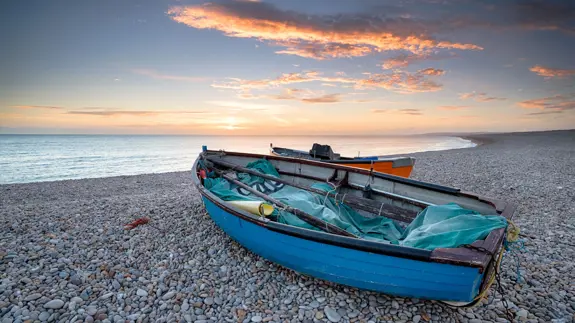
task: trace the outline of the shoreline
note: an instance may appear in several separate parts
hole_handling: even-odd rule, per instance
[[[337,311],[339,322],[420,321],[425,315],[435,322],[505,322],[505,309],[500,295],[490,289],[489,302],[472,309],[452,309],[430,301],[398,297],[342,286],[299,274],[268,261],[248,251],[226,235],[207,214],[199,194],[191,182],[189,171],[126,176],[0,185],[0,308],[1,321],[146,322],[244,322],[255,321],[278,322],[290,321],[327,322],[326,317]],[[506,302],[517,320],[533,322],[572,321],[575,310],[575,289],[570,282],[575,281],[575,249],[568,244],[575,239],[575,221],[574,146],[575,131],[558,133],[480,135],[494,141],[469,149],[456,149],[416,153],[417,162],[411,177],[418,180],[440,184],[514,202],[518,206],[513,221],[526,236],[524,249],[506,255],[503,260],[501,277]],[[123,229],[124,225],[144,216],[151,221],[128,232]],[[522,281],[517,281],[517,261],[519,261]]]
[[[69,181],[88,180],[93,179],[116,178],[124,177],[128,176],[151,175],[157,175],[174,173],[181,172],[187,172],[191,170],[193,162],[194,162],[197,156],[194,156],[193,159],[190,159],[190,164],[189,169],[185,170],[175,170],[155,172],[146,172],[130,174],[121,174],[109,176],[80,177],[78,178],[69,178],[34,181],[18,182],[4,183],[0,183],[0,186],[7,185],[26,184],[43,183],[58,182]],[[477,146],[469,147],[468,146],[453,148],[448,148],[436,150],[428,150],[416,151],[407,153],[393,154],[382,155],[378,155],[378,157],[408,156],[415,154],[419,154],[424,153],[438,151],[445,151],[461,149],[476,148],[478,145],[479,139],[476,141],[470,137],[451,135],[445,137],[458,138],[470,141]]]
[[[472,142],[476,146],[470,147],[448,148],[447,149],[418,151],[407,153],[389,154],[377,156],[381,157],[415,156],[417,155],[436,152],[443,152],[457,150],[478,148],[482,146],[493,144],[497,142],[498,138],[515,135],[526,135],[549,134],[567,132],[575,132],[575,130],[555,130],[551,131],[523,132],[471,134],[443,134],[445,136],[454,138],[458,138]],[[186,172],[190,171],[196,156],[190,162],[189,170],[176,170],[157,172],[146,172],[131,174],[124,174],[108,176],[83,177],[79,178],[60,179],[40,181],[19,182],[7,183],[0,183],[0,187],[6,185],[19,185],[24,184],[47,183],[56,182],[75,181],[110,178],[119,178],[132,176],[149,175],[158,175],[175,173]],[[428,134],[431,135],[442,135],[442,134]]]

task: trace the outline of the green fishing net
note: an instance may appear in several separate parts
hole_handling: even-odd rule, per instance
[[[324,221],[337,226],[364,239],[373,240],[423,249],[432,250],[436,248],[453,248],[483,239],[494,229],[507,227],[507,222],[505,218],[498,215],[483,215],[471,210],[465,209],[454,203],[427,207],[404,229],[396,221],[383,217],[365,217],[344,203],[338,202],[323,195],[296,188],[271,180],[245,173],[236,173],[238,180],[261,192],[266,194],[290,206],[301,210]],[[204,184],[206,188],[224,201],[250,200],[263,201],[262,199],[220,177],[204,179]],[[289,212],[276,208],[271,216],[278,222],[290,225],[319,231],[320,229],[311,225]],[[269,161],[261,159],[248,164],[247,168],[279,178],[279,174]],[[335,189],[327,183],[316,183],[311,187],[327,192]]]

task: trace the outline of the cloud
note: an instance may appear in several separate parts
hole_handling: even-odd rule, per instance
[[[315,71],[308,71],[300,73],[292,73],[284,74],[274,79],[248,80],[236,78],[228,78],[229,81],[216,83],[211,85],[216,88],[237,90],[241,93],[255,89],[259,90],[273,88],[285,85],[310,82],[320,82],[323,84],[341,84],[343,87],[348,86],[357,89],[370,89],[383,88],[394,92],[401,93],[432,92],[442,90],[442,85],[426,78],[429,69],[422,72],[413,73],[402,71],[397,71],[390,73],[374,74],[370,74],[365,78],[356,78],[341,76],[327,76]],[[431,69],[434,75],[441,75],[441,70],[437,70]]]
[[[529,30],[554,31],[560,31],[569,34],[575,35],[575,27],[572,25],[575,20],[575,2],[571,1],[549,1],[535,0],[533,1],[519,1],[514,9],[518,18],[518,23],[521,28]]]
[[[217,106],[230,108],[234,108],[238,111],[244,111],[248,110],[253,111],[267,111],[279,109],[286,107],[285,105],[262,104],[258,104],[249,102],[239,101],[209,101],[205,103]]]
[[[436,108],[440,110],[452,111],[466,109],[470,107],[468,106],[440,106]]]
[[[388,113],[393,112],[401,114],[410,115],[416,116],[423,115],[423,114],[420,109],[409,108],[405,108],[403,109],[372,109],[371,112],[377,114]]]
[[[143,69],[135,69],[131,71],[136,74],[147,76],[155,79],[168,80],[176,81],[191,82],[199,82],[206,81],[206,78],[200,77],[194,77],[184,76],[172,75],[162,74],[157,72],[153,70]]]
[[[436,54],[434,55],[429,53],[419,54],[404,54],[406,53],[384,60],[382,67],[384,69],[402,69],[408,67],[409,65],[417,63],[423,61],[432,61],[445,59],[457,57],[454,53],[446,54]]]
[[[262,2],[229,1],[221,3],[210,3],[202,5],[181,6],[171,7],[167,12],[172,20],[197,29],[210,29],[217,30],[229,37],[258,39],[274,46],[285,47],[276,53],[294,55],[321,60],[333,58],[365,56],[369,54],[387,51],[403,50],[417,54],[436,49],[483,50],[479,45],[436,39],[431,33],[439,30],[438,25],[442,22],[430,22],[407,17],[386,17],[382,15],[354,14],[322,15],[307,15],[292,11],[284,11],[271,4]]]
[[[331,94],[318,94],[313,91],[304,89],[286,88],[281,94],[275,95],[268,95],[267,98],[278,100],[294,100],[299,101],[305,103],[337,103],[342,101],[341,94],[337,93]]]
[[[414,115],[422,115],[423,113],[418,109],[408,108],[410,109],[399,109],[398,111],[403,114]]]
[[[426,75],[432,75],[437,76],[444,75],[445,73],[445,71],[441,69],[427,68],[425,69],[419,70],[418,73]]]
[[[212,114],[212,112],[204,111],[188,111],[176,110],[172,111],[160,110],[121,110],[110,108],[83,108],[85,109],[67,111],[66,114],[79,115],[109,116],[127,115],[132,116],[146,116],[166,114],[190,114],[199,115]]]
[[[302,102],[307,103],[334,103],[341,102],[340,95],[341,94],[336,93],[334,94],[329,94],[313,98],[305,98],[301,99]]]
[[[498,97],[493,97],[487,96],[487,94],[483,92],[478,93],[474,92],[470,92],[472,93],[463,93],[459,95],[459,98],[463,100],[470,99],[472,99],[478,102],[500,101],[508,100],[506,98]]]
[[[543,115],[558,114],[563,113],[563,110],[548,110],[550,111],[545,111],[529,113],[526,115]]]
[[[541,111],[528,113],[528,115],[540,115],[557,114],[562,113],[566,111],[575,111],[575,93],[570,95],[558,95],[533,99],[517,102],[518,106],[525,109],[537,109]]]
[[[540,65],[536,65],[532,67],[531,66],[530,71],[536,73],[537,75],[545,77],[546,79],[555,78],[564,78],[575,75],[575,69],[564,69],[545,67]]]
[[[52,110],[62,110],[66,109],[64,107],[56,106],[44,106],[26,105],[15,105],[17,106],[12,106],[13,108],[22,109],[33,109]]]

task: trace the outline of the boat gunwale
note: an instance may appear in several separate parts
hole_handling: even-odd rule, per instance
[[[340,159],[326,159],[324,160],[312,157],[308,152],[287,148],[274,146],[271,149],[272,156],[291,158],[304,159],[322,162],[337,164],[375,164],[392,163],[392,168],[414,167],[415,163],[415,158],[411,157],[392,157],[381,159],[371,160],[373,159],[364,159],[366,160],[351,158],[353,157],[340,157]],[[279,149],[293,152],[293,155],[289,156],[285,156],[280,154],[274,150]],[[376,156],[368,156],[371,157],[378,157]]]
[[[479,268],[481,273],[485,270],[501,246],[506,229],[493,230],[484,240],[475,241],[472,246],[485,249],[485,251],[463,247],[455,248],[437,248],[431,251],[427,250],[351,238],[320,232],[319,234],[315,231],[274,222],[267,219],[263,219],[239,209],[226,205],[224,201],[205,188],[195,174],[201,154],[194,163],[192,170],[194,183],[202,195],[227,212],[242,219],[262,226],[270,230],[299,237],[308,240],[321,242],[346,248],[411,259],[416,260]],[[305,159],[280,156],[235,152],[207,150],[206,153],[215,155],[220,154],[242,157],[270,159],[292,162],[373,176],[393,181],[405,183],[437,191],[475,199],[492,205],[500,215],[508,219],[512,217],[516,208],[514,204],[497,199],[490,198],[458,189],[414,180],[392,175],[346,166]],[[355,241],[361,241],[363,245],[358,245]],[[419,252],[413,252],[409,249],[417,250]]]

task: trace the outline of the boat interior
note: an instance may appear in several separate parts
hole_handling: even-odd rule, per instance
[[[280,182],[313,192],[312,185],[316,183],[328,183],[335,189],[328,195],[338,201],[345,203],[365,217],[374,217],[383,216],[396,221],[401,225],[406,226],[423,210],[429,206],[445,204],[453,202],[464,208],[478,212],[484,215],[501,215],[509,219],[515,210],[513,205],[499,200],[489,199],[457,189],[371,171],[310,160],[278,156],[206,150],[201,155],[200,159],[207,163],[221,175],[231,172],[243,172],[248,164],[260,159],[267,159],[280,174]],[[486,268],[493,255],[497,253],[502,243],[505,230],[497,229],[490,233],[488,237],[474,243],[475,249],[457,248],[435,249],[430,254],[429,260],[478,267],[482,270]]]

